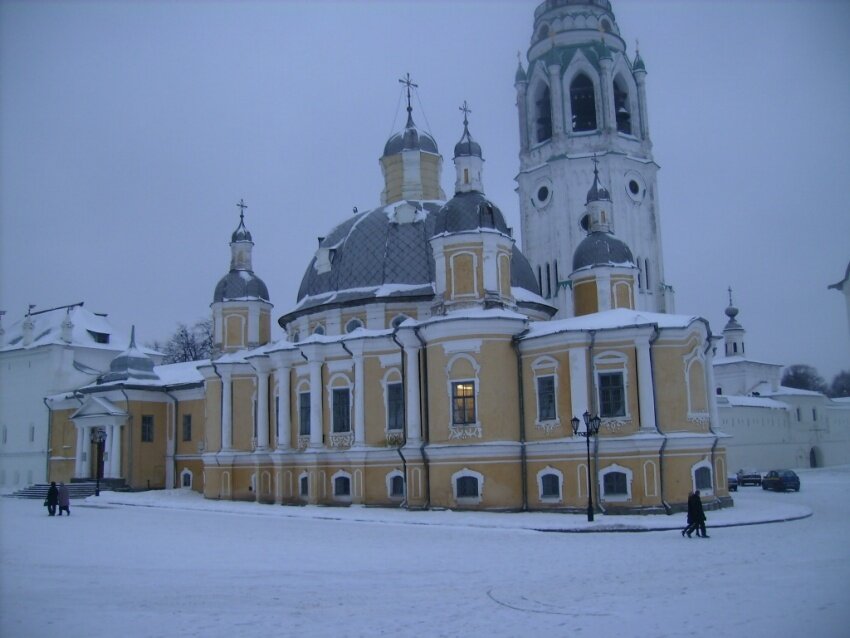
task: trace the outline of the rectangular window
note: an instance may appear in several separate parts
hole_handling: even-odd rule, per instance
[[[599,373],[600,417],[610,417],[625,416],[625,391],[623,381],[623,373],[619,372],[613,373]]]
[[[350,415],[350,402],[349,398],[350,394],[348,388],[336,388],[332,392],[333,428],[333,432],[349,432],[351,428]]]
[[[309,496],[309,481],[307,476],[302,476],[300,479],[300,496],[305,497]]]
[[[404,423],[404,412],[403,385],[400,383],[391,383],[387,385],[387,430],[402,430]]]
[[[310,413],[311,409],[310,402],[310,392],[303,392],[299,394],[299,435],[310,435]]]
[[[474,477],[467,476],[458,478],[456,483],[457,495],[458,498],[471,498],[478,497],[479,493],[478,479]]]
[[[452,382],[452,423],[455,425],[461,425],[474,424],[476,421],[475,404],[475,387],[474,382]]]
[[[153,415],[142,415],[141,432],[141,442],[153,442],[154,438],[154,419]]]
[[[812,408],[812,413],[813,421],[817,421],[817,413],[816,408]]]
[[[618,495],[620,496],[628,494],[627,483],[627,475],[621,472],[610,472],[605,474],[603,482],[604,494],[607,496]]]
[[[34,442],[35,438],[35,426],[31,425],[30,424],[29,431],[29,440],[30,442]]]
[[[554,420],[556,416],[555,391],[554,376],[537,377],[538,413],[538,421]]]
[[[182,420],[182,439],[184,442],[191,441],[192,437],[192,421],[191,414],[184,414]]]

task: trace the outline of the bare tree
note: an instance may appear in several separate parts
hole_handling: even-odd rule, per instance
[[[167,364],[205,359],[210,357],[213,344],[212,323],[209,319],[196,322],[192,327],[180,322],[175,333],[163,344],[159,348],[165,355],[163,362]]]
[[[850,370],[845,370],[838,373],[833,379],[829,389],[828,396],[835,398],[850,397]]]
[[[785,369],[781,381],[781,385],[786,387],[820,392],[825,394],[827,390],[827,384],[814,367],[802,364],[795,364]]]

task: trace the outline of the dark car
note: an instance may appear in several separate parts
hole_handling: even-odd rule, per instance
[[[762,478],[762,488],[765,490],[771,489],[775,491],[785,491],[789,490],[800,491],[800,481],[798,476],[793,470],[771,470]]]
[[[737,491],[738,487],[738,479],[736,475],[729,475],[727,478],[727,488],[729,492]]]
[[[738,469],[737,476],[738,484],[743,486],[750,485],[758,485],[762,484],[762,476],[757,470],[749,469],[748,470]]]

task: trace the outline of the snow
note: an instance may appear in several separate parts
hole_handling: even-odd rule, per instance
[[[599,515],[591,525],[581,515],[429,512],[368,508],[287,507],[206,500],[188,491],[109,494],[72,502],[70,518],[48,519],[40,502],[0,498],[0,636],[117,636],[132,638],[155,636],[448,636],[591,635],[624,637],[723,636],[845,636],[848,627],[847,584],[850,580],[850,545],[845,541],[850,525],[850,467],[799,471],[803,485],[800,493],[771,493],[755,487],[739,487],[735,508],[708,513],[709,540],[681,538],[684,515],[621,517]],[[540,529],[601,532],[597,533],[540,533]]]
[[[753,407],[768,408],[786,410],[792,409],[787,404],[768,398],[756,396],[734,395],[723,395],[730,406]]]
[[[686,328],[694,322],[699,321],[698,317],[687,315],[678,315],[638,311],[620,308],[586,315],[558,320],[533,323],[528,335],[529,338],[555,333],[571,331],[602,330],[634,327],[641,326],[656,326],[660,328]]]

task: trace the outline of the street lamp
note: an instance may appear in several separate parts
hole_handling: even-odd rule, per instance
[[[94,428],[91,432],[91,442],[97,445],[96,467],[95,471],[96,479],[96,485],[95,496],[99,496],[99,482],[102,477],[103,459],[103,449],[106,438],[106,432],[101,428]]]
[[[594,515],[592,499],[592,485],[590,465],[590,438],[598,435],[601,422],[600,416],[591,416],[588,410],[584,412],[583,417],[585,427],[585,431],[579,431],[580,421],[577,417],[572,417],[571,422],[574,434],[585,438],[587,447],[587,473],[588,495],[587,518],[590,523],[594,520]]]

